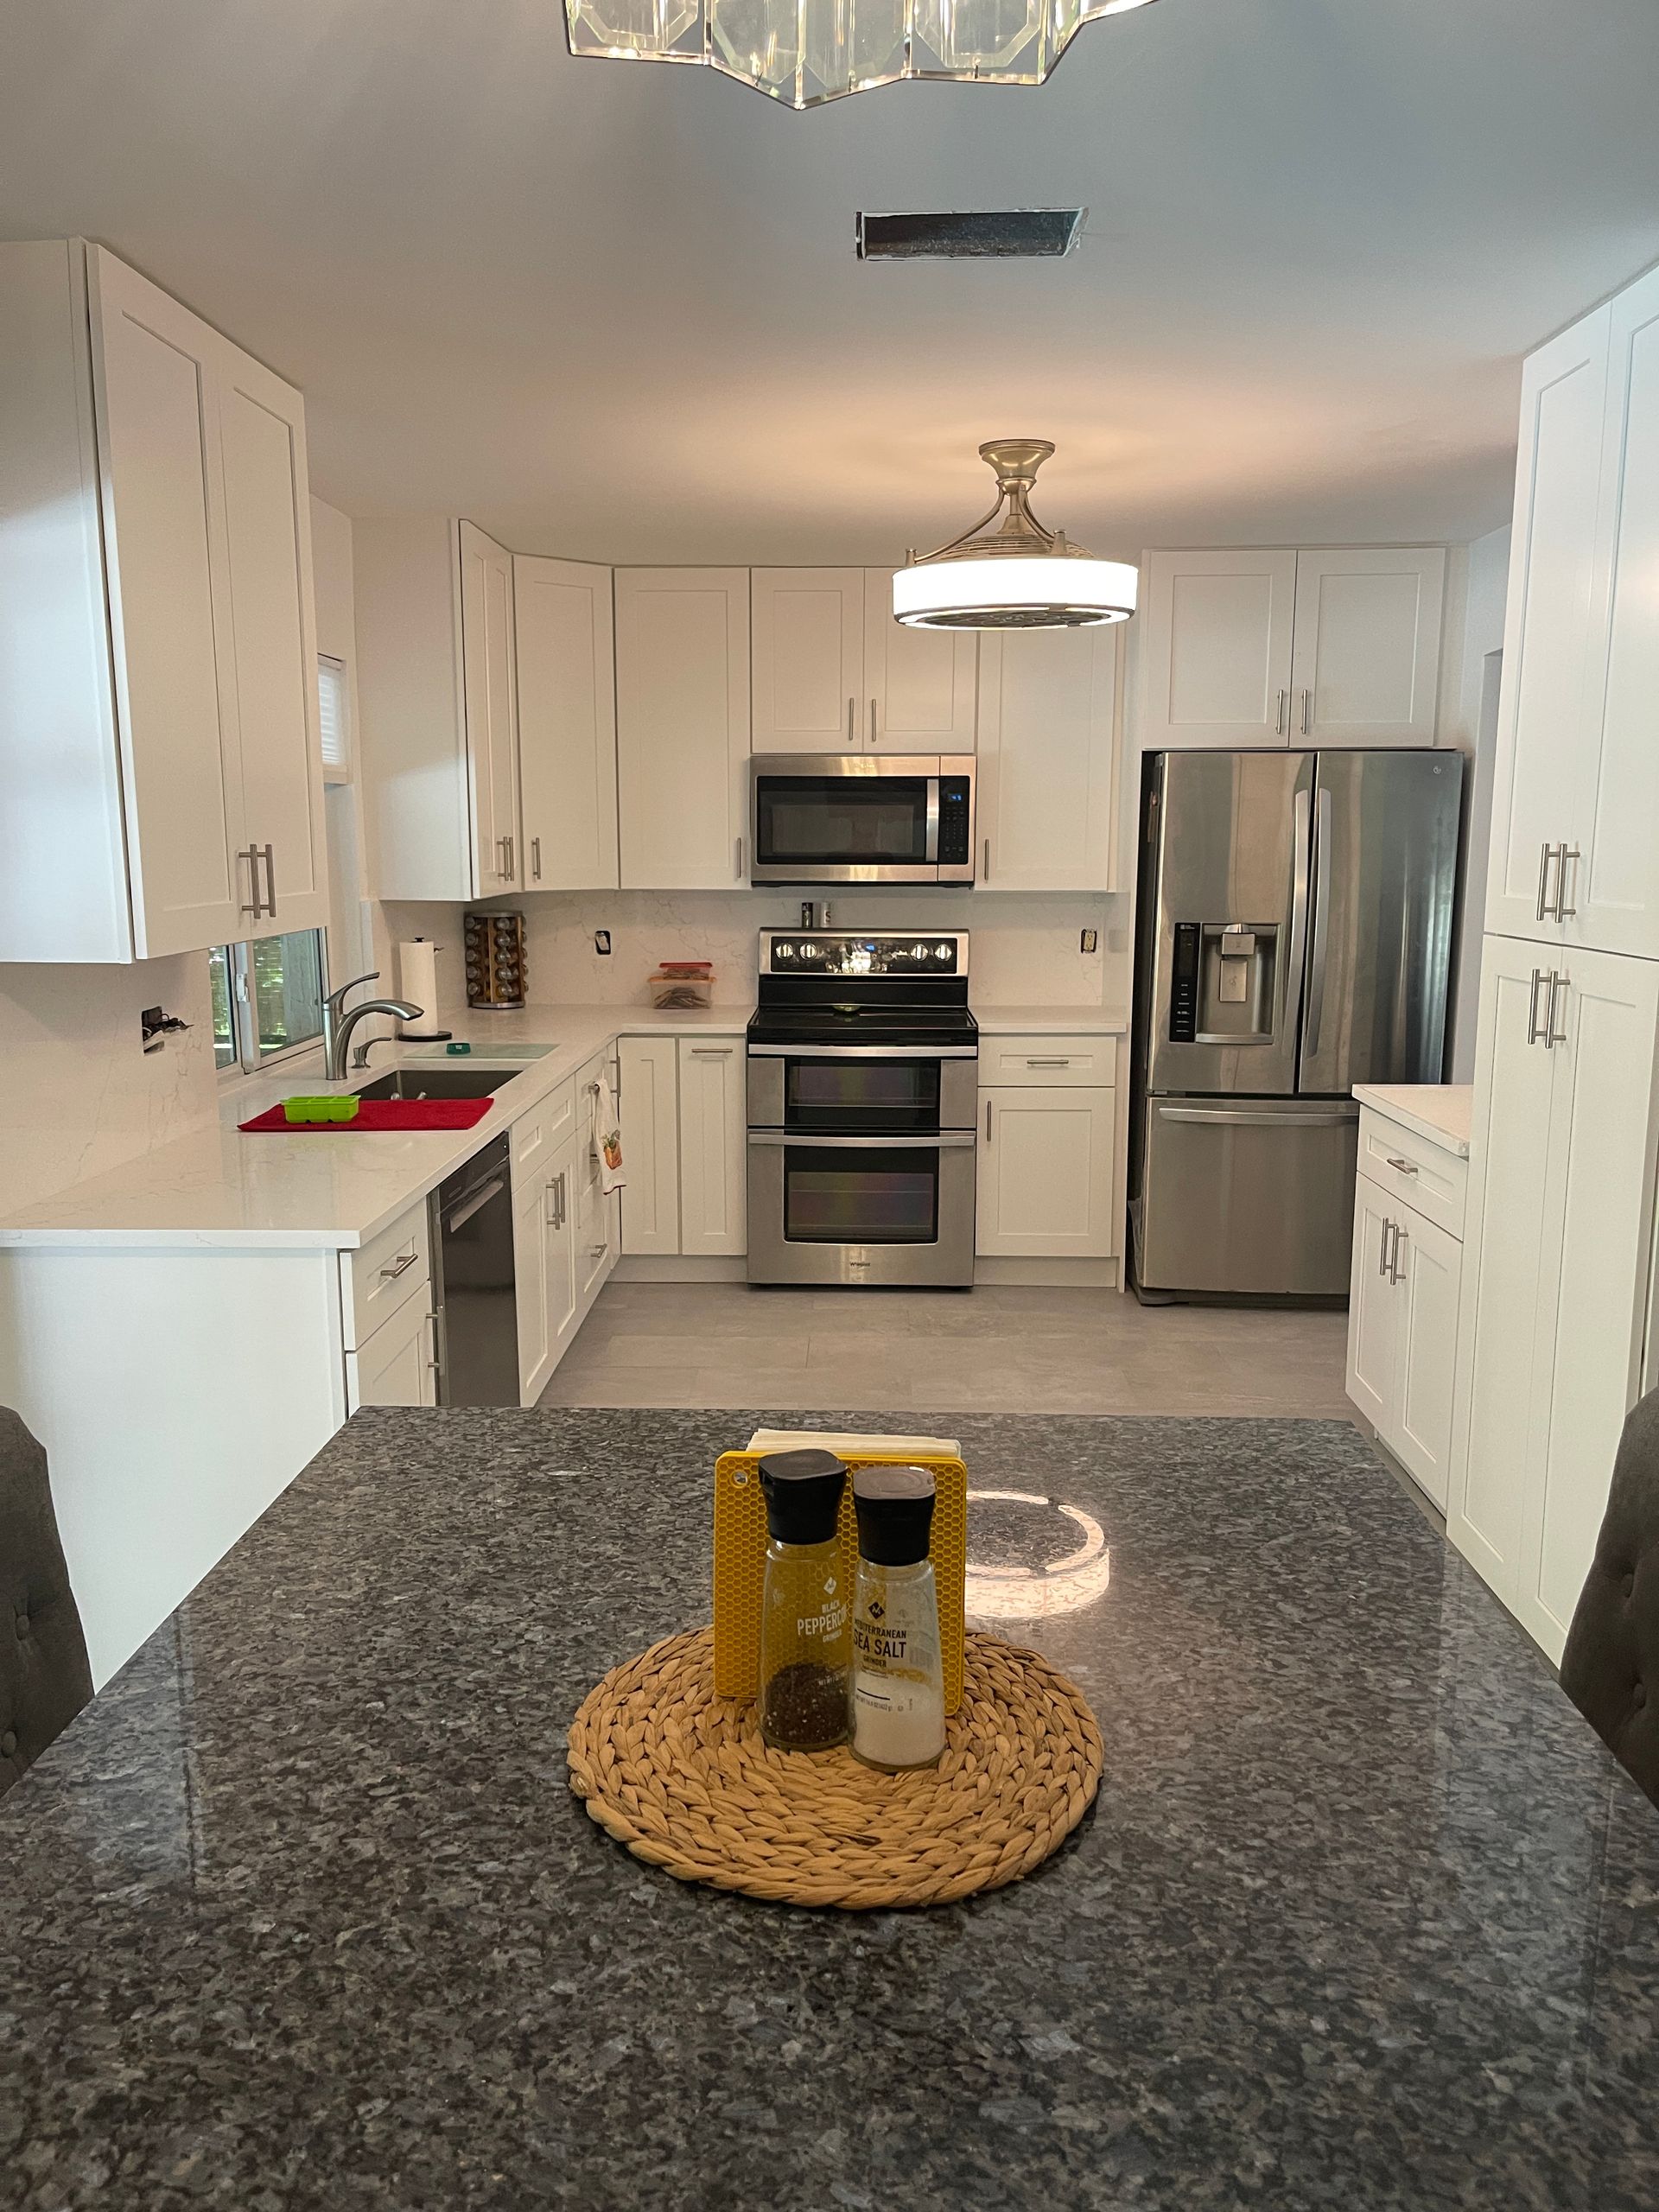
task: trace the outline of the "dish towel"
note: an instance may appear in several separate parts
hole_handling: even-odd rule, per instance
[[[607,1195],[626,1186],[621,1135],[616,1099],[607,1077],[602,1075],[594,1087],[592,1144],[599,1166],[602,1192]]]

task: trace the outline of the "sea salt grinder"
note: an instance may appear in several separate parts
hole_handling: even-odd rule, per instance
[[[859,1555],[853,1615],[852,1750],[865,1764],[893,1772],[936,1764],[945,1745],[944,1694],[936,1581],[929,1552],[936,1490],[932,1473],[917,1466],[859,1467],[854,1475],[854,1499],[859,1534]]]

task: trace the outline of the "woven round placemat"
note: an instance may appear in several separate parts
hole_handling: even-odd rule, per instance
[[[1081,1819],[1098,1789],[1103,1757],[1100,1733],[1081,1692],[1039,1654],[978,1633],[968,1635],[963,1702],[948,1723],[946,1749],[938,1767],[890,1777],[864,1766],[844,1747],[817,1754],[781,1753],[763,1743],[753,1704],[718,1698],[713,1689],[713,1630],[706,1627],[664,1640],[606,1675],[578,1708],[568,1739],[569,1783],[592,1817],[638,1856],[680,1878],[796,1904],[859,1910],[918,1906],[953,1901],[1020,1879],[1049,1857]]]

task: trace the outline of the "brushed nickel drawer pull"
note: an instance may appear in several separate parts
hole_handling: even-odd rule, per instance
[[[400,1256],[393,1264],[380,1268],[379,1274],[382,1281],[395,1281],[416,1263],[418,1255],[416,1251],[412,1250]]]
[[[1418,1164],[1401,1157],[1394,1156],[1388,1156],[1387,1164],[1392,1168],[1402,1173],[1415,1176],[1419,1172]]]

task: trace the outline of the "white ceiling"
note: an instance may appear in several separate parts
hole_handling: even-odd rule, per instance
[[[887,561],[962,529],[989,499],[976,445],[994,434],[1054,438],[1037,509],[1103,556],[1154,543],[1459,539],[1505,518],[1520,353],[1659,254],[1659,8],[1653,0],[1173,0],[1088,28],[1044,89],[899,86],[798,117],[709,72],[570,60],[558,0],[5,0],[0,10],[0,236],[86,233],[109,244],[306,388],[315,488],[352,512],[463,512],[518,547],[619,561]],[[852,255],[854,210],[1084,202],[1091,212],[1082,251],[1058,264],[866,267]]]

